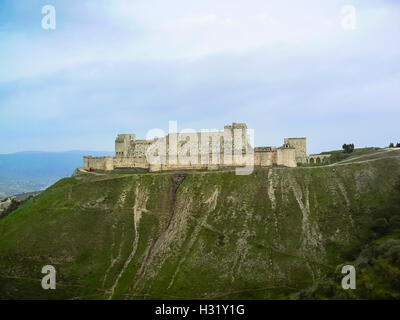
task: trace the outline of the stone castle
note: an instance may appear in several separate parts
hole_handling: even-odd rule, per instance
[[[115,156],[96,157],[84,156],[84,169],[111,170],[132,168],[145,169],[151,171],[215,169],[243,166],[250,163],[255,166],[266,167],[276,165],[290,167],[295,167],[299,164],[307,164],[310,158],[306,152],[306,138],[285,138],[282,147],[251,147],[246,123],[233,123],[225,126],[223,131],[183,133],[170,133],[164,137],[147,140],[136,139],[136,134],[119,134],[115,141]],[[152,153],[160,159],[155,162],[149,161],[149,150],[158,143],[161,147]],[[161,148],[165,152],[160,152]]]

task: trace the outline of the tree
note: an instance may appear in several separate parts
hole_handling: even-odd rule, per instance
[[[396,144],[396,148],[400,148],[400,142]]]
[[[343,144],[342,149],[343,149],[345,153],[352,153],[354,149],[354,144]]]
[[[393,148],[394,147],[394,143],[391,142],[389,145],[389,148]]]

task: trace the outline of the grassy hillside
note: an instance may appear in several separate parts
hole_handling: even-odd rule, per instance
[[[258,169],[250,176],[237,176],[232,172],[206,172],[188,173],[185,177],[177,174],[90,174],[62,179],[38,196],[25,204],[0,222],[0,298],[79,299],[139,299],[218,298],[222,299],[321,298],[341,296],[339,265],[351,263],[362,254],[364,247],[383,234],[374,229],[380,213],[391,200],[396,179],[400,176],[400,157],[396,154],[368,161],[358,161],[330,166],[290,168],[272,168]],[[50,264],[57,268],[57,290],[44,291],[41,287],[41,267]],[[356,280],[368,284],[378,282],[361,277]],[[327,283],[329,294],[320,289]],[[390,240],[398,234],[391,229]],[[389,240],[382,238],[380,244]]]

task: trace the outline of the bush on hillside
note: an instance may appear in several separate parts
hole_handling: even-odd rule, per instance
[[[345,153],[352,153],[354,149],[354,144],[343,144],[342,149],[343,149]]]

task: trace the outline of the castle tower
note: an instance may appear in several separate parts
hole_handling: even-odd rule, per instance
[[[136,135],[134,134],[119,134],[116,139],[115,142],[115,149],[116,157],[127,157],[129,149],[131,142],[136,140]]]
[[[232,125],[228,125],[224,126],[224,130],[229,130],[231,131],[232,139],[234,139],[234,135],[235,129],[241,130],[241,146],[238,146],[234,145],[234,140],[232,140],[233,142],[233,150],[240,150],[241,148],[242,153],[245,153],[246,151],[246,147],[248,143],[249,138],[248,137],[247,131],[247,127],[246,123],[237,123],[233,122]]]
[[[296,160],[297,163],[306,163],[307,161],[306,143],[306,139],[305,137],[303,138],[285,138],[284,140],[284,144],[287,145],[292,148],[295,148],[295,152]]]

